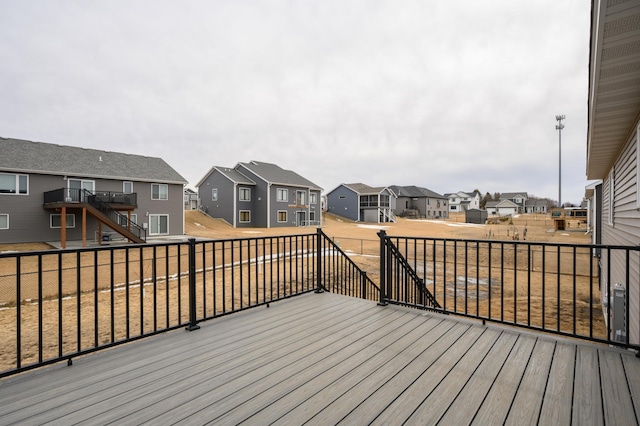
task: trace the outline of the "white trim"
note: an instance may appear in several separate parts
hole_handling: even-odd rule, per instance
[[[129,194],[134,193],[134,183],[131,181],[123,181],[123,193]],[[126,189],[126,185],[129,184],[130,184],[131,188],[130,191],[127,191]]]
[[[67,213],[66,216],[66,227],[67,229],[71,228],[75,228],[75,214],[71,214]],[[61,214],[50,214],[50,228],[55,229],[60,229],[61,227],[61,223],[60,226],[54,226],[53,223],[53,218],[55,217],[59,217],[61,222]]]
[[[239,223],[251,223],[251,210],[239,210],[238,219]],[[248,213],[249,217],[249,219],[247,220],[242,220],[242,216],[241,218],[242,213]]]
[[[251,200],[251,188],[249,187],[240,186],[242,187],[238,187],[238,200],[244,202],[250,202]],[[241,196],[242,192],[244,192],[244,190],[248,191],[248,198],[246,199],[242,199]]]
[[[286,210],[278,210],[277,213],[277,222],[280,223],[287,223],[288,221],[288,211]],[[285,220],[283,221],[280,220],[280,213],[284,213],[285,215]]]
[[[158,201],[164,201],[168,200],[169,192],[169,185],[165,183],[152,183],[150,187],[151,191],[151,200]],[[154,193],[153,188],[155,184],[159,187],[158,190],[158,198],[154,198]],[[159,188],[163,186],[166,188],[166,198],[162,198],[162,194]]]
[[[11,173],[6,173],[2,172],[0,175],[14,176],[15,182],[15,193],[7,192],[0,192],[0,195],[29,195],[29,175],[27,174]],[[20,190],[20,177],[25,177],[26,179],[26,192],[21,194]]]
[[[170,234],[169,227],[169,214],[149,214],[149,235],[168,235]],[[155,217],[165,217],[167,218],[166,229],[167,227],[166,233],[164,232],[157,232],[155,233],[151,231],[153,231],[152,224],[152,218],[154,218]],[[160,222],[158,222],[158,228],[160,228]]]
[[[284,188],[278,187],[276,189],[276,198],[277,202],[288,202],[288,195],[289,191],[288,188]],[[284,199],[281,199],[280,194],[282,190],[285,195]]]
[[[6,216],[6,227],[0,227],[0,230],[6,230],[10,229],[9,218],[9,214],[0,214],[0,217]]]
[[[219,196],[218,192],[218,188],[212,188],[211,191],[211,195],[212,201],[218,201],[218,196]],[[215,192],[215,197],[214,194],[214,190]]]

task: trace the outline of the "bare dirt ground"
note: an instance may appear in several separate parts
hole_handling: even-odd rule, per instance
[[[375,277],[379,269],[379,239],[376,234],[381,230],[392,236],[487,240],[494,241],[512,241],[516,234],[521,241],[526,228],[526,242],[544,242],[589,244],[589,235],[585,233],[584,224],[572,223],[566,231],[553,231],[553,221],[547,215],[522,215],[498,224],[488,225],[464,224],[462,215],[453,215],[449,220],[415,220],[399,218],[397,223],[372,224],[358,223],[327,213],[323,219],[321,230],[339,245],[341,249],[350,254],[359,266]],[[113,274],[116,282],[123,282],[122,271],[126,253],[116,251],[113,259],[106,257],[110,252],[103,252],[96,258],[92,252],[61,257],[62,268],[70,271],[64,273],[61,293],[57,288],[58,256],[42,257],[43,283],[52,282],[51,289],[44,287],[43,292],[52,291],[51,296],[74,293],[76,285],[75,266],[79,264],[88,266],[82,274],[81,283],[92,283],[95,270],[100,276],[111,277],[110,264],[116,265]],[[234,228],[222,220],[211,218],[197,211],[186,211],[185,236],[214,240],[310,234],[316,233],[316,227],[256,228]],[[77,304],[73,298],[65,298],[59,303],[43,303],[43,344],[46,353],[56,353],[59,349],[58,339],[63,342],[63,352],[72,351],[78,330],[76,326]],[[0,370],[15,366],[15,338],[16,332],[15,293],[15,281],[9,276],[15,273],[15,264],[7,259],[0,259],[0,298],[14,300],[0,305],[0,340],[6,347],[0,355]],[[112,304],[115,317],[131,316],[131,330],[140,330],[155,326],[150,321],[162,324],[166,318],[184,317],[186,308],[180,313],[172,306],[164,312],[157,312],[159,317],[154,320],[148,315],[141,319],[134,310],[144,300],[145,305],[150,303],[144,296],[145,290],[138,286],[128,298],[127,304],[121,291],[113,302],[105,301],[106,305]],[[37,331],[26,325],[38,323],[38,304],[32,304],[28,299],[37,299],[37,286],[25,286],[19,299],[29,302],[22,307],[22,362],[32,362],[37,355],[39,337]],[[114,331],[108,328],[110,312],[103,310],[98,314],[104,318],[99,329],[94,328],[92,305],[95,293],[101,299],[109,297],[82,286],[82,305],[89,308],[83,315],[82,341],[107,342]],[[29,244],[0,244],[0,252],[57,250],[44,243]],[[149,247],[127,254],[129,262],[134,262],[129,279],[140,279],[137,275],[142,268],[139,258],[147,258]],[[179,256],[186,265],[185,252],[178,256],[173,250],[167,254],[167,265],[158,264],[158,276],[178,270],[176,263]],[[167,300],[177,300],[181,292],[183,301],[187,299],[184,287],[177,287],[174,282],[167,289]],[[28,258],[22,263],[21,270],[37,277],[37,258]],[[63,317],[62,322],[69,325],[63,328],[64,336],[57,336],[58,315]],[[148,261],[144,267],[144,276],[149,277],[151,273]],[[122,335],[126,331],[115,329],[115,335]],[[440,298],[444,289],[434,291]],[[144,309],[154,313],[153,306]],[[160,289],[159,298],[165,297]],[[91,265],[101,265],[97,270]]]
[[[588,244],[590,240],[584,225],[576,221],[569,224],[568,230],[562,231],[553,231],[554,223],[549,215],[520,215],[510,220],[491,225],[465,224],[463,214],[453,214],[448,220],[419,220],[398,218],[396,223],[371,224],[367,223],[357,223],[329,213],[323,214],[322,231],[330,237],[378,240],[376,233],[383,229],[388,235],[401,236],[447,238],[507,240],[513,240],[514,232],[518,232],[518,236],[521,241],[526,226],[526,241],[539,242],[570,243]],[[286,235],[315,232],[315,228],[288,227],[284,228],[234,228],[222,220],[213,219],[198,211],[187,211],[185,222],[185,233],[191,236],[215,239]]]

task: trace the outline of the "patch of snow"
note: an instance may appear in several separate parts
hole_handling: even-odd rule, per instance
[[[194,222],[194,224],[198,227],[204,228],[206,227],[201,224],[197,222]]]
[[[371,229],[388,229],[389,227],[389,226],[371,225],[358,224],[357,226],[362,228]]]

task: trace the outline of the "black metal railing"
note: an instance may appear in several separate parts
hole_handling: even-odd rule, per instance
[[[70,361],[80,355],[181,327],[194,331],[202,321],[313,291],[327,291],[377,301],[382,305],[391,303],[496,322],[626,347],[640,349],[636,332],[631,325],[637,322],[638,313],[631,310],[629,301],[639,296],[616,282],[628,282],[640,264],[640,247],[621,247],[498,241],[395,237],[380,233],[379,257],[348,253],[318,228],[317,233],[286,236],[182,242],[29,252],[0,253],[0,377],[64,360]],[[376,266],[367,273],[351,258],[372,260]],[[380,287],[373,282],[378,274]],[[602,256],[593,256],[598,248]]]
[[[181,327],[194,331],[202,321],[312,291],[332,291],[356,297],[380,298],[376,287],[325,234],[320,231],[312,234],[257,238],[177,242],[168,244],[152,244],[0,254],[0,377],[63,360],[70,360],[80,355]]]
[[[640,349],[638,330],[632,327],[638,320],[638,313],[630,311],[630,300],[638,298],[638,289],[627,285],[615,285],[616,282],[629,283],[630,271],[637,269],[640,264],[640,247],[610,246],[481,240],[461,240],[438,238],[391,237],[380,232],[380,275],[381,301],[435,310],[445,313],[458,315],[631,348]],[[421,282],[435,298],[438,305],[434,305],[420,294]],[[603,254],[601,258],[596,255],[598,251]]]

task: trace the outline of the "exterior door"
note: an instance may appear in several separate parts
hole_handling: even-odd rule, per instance
[[[306,216],[307,212],[305,211],[299,211],[297,212],[296,213],[296,220],[297,226],[305,226],[306,224]]]
[[[84,190],[88,191],[93,194],[95,191],[95,182],[88,180],[72,179],[68,179],[67,201],[85,202]]]

